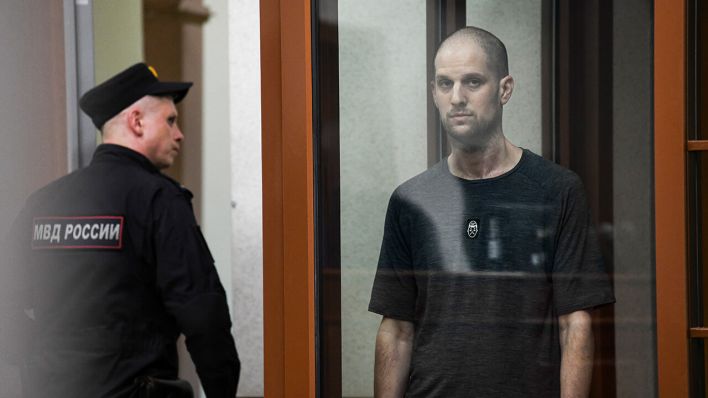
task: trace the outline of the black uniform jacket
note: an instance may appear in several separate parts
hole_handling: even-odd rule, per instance
[[[230,329],[231,325],[225,294],[206,243],[195,220],[191,204],[191,193],[161,173],[141,154],[117,145],[100,145],[90,165],[50,184],[32,195],[12,229],[13,250],[5,261],[24,282],[12,287],[16,293],[12,301],[22,307],[28,321],[20,333],[25,341],[13,345],[25,360],[25,395],[43,397],[128,397],[135,393],[134,380],[144,375],[173,379],[177,377],[176,339],[182,332],[208,398],[235,396],[240,366]]]

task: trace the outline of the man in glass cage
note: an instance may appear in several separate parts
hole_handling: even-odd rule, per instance
[[[435,77],[431,84],[432,94],[451,146],[451,154],[436,165],[400,185],[391,195],[385,220],[383,242],[368,310],[383,316],[376,339],[375,392],[376,397],[584,397],[589,393],[593,356],[591,309],[615,301],[591,224],[582,183],[576,174],[511,143],[502,132],[502,113],[514,90],[514,79],[509,75],[506,47],[496,36],[480,28],[466,27],[452,34],[441,44],[434,59]]]

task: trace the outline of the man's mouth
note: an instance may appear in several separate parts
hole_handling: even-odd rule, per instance
[[[474,116],[470,113],[452,113],[448,116],[451,118],[458,118],[469,117]]]
[[[467,123],[468,121],[473,115],[469,113],[454,113],[449,115],[449,120],[455,124],[460,123]]]

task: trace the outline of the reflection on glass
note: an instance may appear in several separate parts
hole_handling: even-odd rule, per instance
[[[510,72],[517,84],[512,98],[504,109],[504,133],[514,144],[528,149],[537,154],[541,154],[542,144],[542,80],[541,75],[542,55],[542,0],[466,0],[467,25],[480,27],[493,33],[503,41],[509,54],[509,64]]]
[[[424,171],[427,161],[426,100],[431,91],[426,78],[426,12],[424,2],[398,0],[389,2],[339,0],[339,44],[341,200],[342,390],[344,397],[373,396],[374,344],[381,317],[367,311],[384,233],[386,212],[391,194],[402,183]],[[476,325],[474,314],[499,308],[499,301],[518,294],[510,313],[518,311],[523,322],[541,327],[548,324],[537,315],[536,301],[527,298],[528,282],[518,286],[520,280],[532,281],[530,290],[545,291],[545,270],[554,260],[547,248],[555,232],[542,221],[548,209],[544,200],[524,202],[517,193],[487,192],[484,199],[496,204],[483,218],[475,209],[478,198],[462,187],[468,183],[443,170],[444,162],[428,173],[443,173],[430,181],[426,207],[408,197],[394,195],[394,201],[421,216],[404,227],[423,232],[410,244],[411,250],[439,249],[444,260],[431,259],[427,267],[450,267],[449,272],[463,277],[455,279],[434,272],[419,280],[442,292],[458,289],[470,289],[470,295],[448,297],[451,304],[439,308],[439,322],[428,323],[430,327],[449,325],[448,334],[423,335],[445,344],[461,336],[454,333],[455,327],[477,327],[480,332],[498,332],[507,345],[516,344],[518,336],[503,334],[515,329],[502,321]],[[653,271],[651,229],[651,104],[641,98],[626,98],[626,93],[638,89],[651,92],[650,63],[637,54],[618,59],[613,70],[617,82],[612,88],[617,110],[614,131],[607,131],[614,142],[612,180],[604,183],[613,184],[614,225],[603,225],[600,231],[614,244],[615,292],[622,300],[617,305],[616,361],[607,365],[617,368],[616,396],[654,396],[655,367],[652,289]],[[504,132],[513,143],[532,152],[525,152],[526,162],[542,149],[541,13],[550,2],[521,0],[504,1],[470,0],[466,2],[467,22],[497,33],[509,50],[510,72],[516,83],[512,98],[504,108]],[[648,16],[635,22],[622,21],[616,25],[615,40],[651,55],[649,42],[633,43],[625,31],[649,29]],[[495,349],[495,345],[479,346],[484,339],[462,342],[463,351],[435,349],[422,366],[432,369],[440,364],[432,358],[461,356],[467,343],[480,351]],[[477,250],[467,250],[442,238],[461,234],[464,242],[478,245]],[[518,258],[525,270],[505,269],[511,258]],[[447,177],[452,188],[437,187]],[[466,358],[459,359],[462,368],[467,366]],[[637,7],[631,2],[620,7]],[[381,289],[395,296],[393,289]],[[415,306],[407,314],[416,314]],[[546,366],[555,366],[550,358]]]
[[[374,342],[380,317],[368,312],[367,307],[378,257],[388,196],[399,183],[424,170],[426,166],[426,100],[428,92],[426,77],[425,3],[418,0],[340,0],[338,4],[340,113],[341,225],[342,392],[344,397],[363,397],[373,395]]]

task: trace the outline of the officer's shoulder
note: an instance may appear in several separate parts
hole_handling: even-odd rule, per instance
[[[186,187],[176,180],[169,176],[162,173],[158,173],[154,175],[157,180],[157,184],[161,187],[167,192],[173,194],[177,194],[185,196],[189,199],[193,198],[193,194]]]
[[[27,204],[31,204],[41,202],[47,199],[50,199],[57,196],[57,194],[66,189],[71,189],[78,177],[80,170],[77,170],[58,178],[48,183],[42,187],[34,191],[27,199]]]
[[[109,172],[112,176],[112,179],[118,179],[117,183],[121,186],[122,190],[128,192],[139,193],[142,195],[153,195],[157,191],[176,192],[178,188],[175,185],[171,180],[165,178],[163,174],[156,170],[149,170],[136,164],[128,163],[117,165]],[[95,170],[97,175],[105,175],[106,170]]]
[[[123,172],[130,173],[131,182],[129,182],[132,186],[127,188],[142,197],[148,196],[153,200],[157,198],[168,200],[185,198],[189,201],[193,197],[192,193],[176,180],[169,176],[157,170],[149,170],[132,164]]]
[[[121,172],[124,176],[129,179],[126,183],[154,190],[155,189],[164,190],[168,192],[179,192],[181,188],[181,184],[172,178],[156,170],[149,170],[133,164],[125,164]]]

